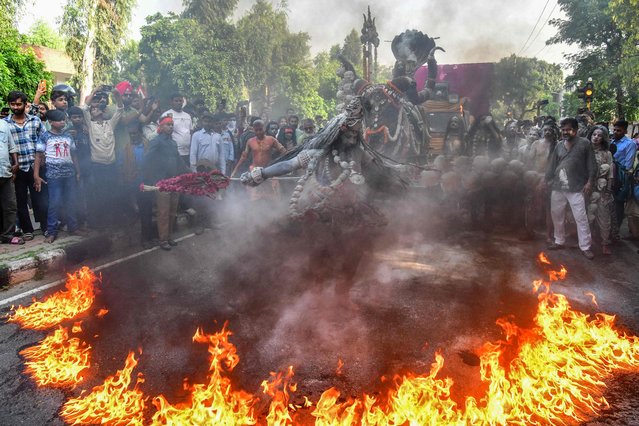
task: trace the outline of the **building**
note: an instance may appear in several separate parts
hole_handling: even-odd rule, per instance
[[[44,62],[46,70],[53,74],[53,85],[64,83],[68,82],[72,76],[76,73],[75,67],[70,57],[65,52],[47,47],[32,45],[23,45],[24,48],[29,48],[33,50],[37,58]]]

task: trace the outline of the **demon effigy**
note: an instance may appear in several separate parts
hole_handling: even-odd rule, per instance
[[[342,226],[346,229],[378,227],[386,224],[386,219],[371,203],[373,195],[377,192],[396,194],[403,192],[406,186],[396,169],[388,164],[374,151],[363,142],[361,121],[365,110],[360,99],[356,97],[347,107],[345,112],[332,119],[321,132],[294,150],[283,156],[267,167],[256,167],[252,170],[243,174],[240,179],[245,185],[256,186],[270,178],[284,175],[300,169],[305,169],[305,173],[298,181],[290,200],[289,211],[291,219],[309,221],[335,226]]]

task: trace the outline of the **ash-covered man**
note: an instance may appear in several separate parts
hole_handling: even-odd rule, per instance
[[[5,120],[9,125],[10,131],[18,149],[18,169],[15,175],[15,188],[18,213],[18,220],[22,229],[24,241],[29,241],[34,239],[34,228],[29,213],[28,199],[31,198],[35,220],[40,223],[40,227],[43,234],[47,232],[47,218],[48,194],[46,186],[41,192],[34,191],[34,169],[36,150],[36,145],[40,136],[46,131],[41,121],[37,116],[26,113],[27,96],[22,92],[14,91],[9,93],[7,100],[12,112]]]
[[[547,248],[553,250],[563,249],[565,245],[565,223],[566,203],[570,205],[577,227],[579,247],[586,258],[593,260],[594,256],[591,250],[592,238],[586,210],[585,200],[592,192],[597,172],[597,167],[593,147],[588,140],[577,136],[578,126],[577,120],[573,118],[566,118],[560,122],[562,139],[557,144],[550,158],[550,162],[546,171],[545,182],[552,188],[551,199],[551,212],[554,228],[554,243]]]
[[[162,114],[162,118],[169,115],[172,117],[174,125],[173,126],[172,138],[176,142],[179,153],[185,164],[189,166],[191,137],[191,132],[194,127],[191,115],[183,110],[184,102],[184,97],[181,93],[176,93],[171,96],[171,108]]]
[[[547,187],[543,185],[538,185],[539,181],[538,178],[544,175],[547,169],[551,154],[555,148],[558,136],[558,130],[554,122],[548,122],[543,125],[542,130],[542,138],[538,139],[532,143],[528,150],[524,152],[524,161],[528,170],[527,176],[532,173],[534,186],[529,188],[525,198],[525,231],[522,239],[532,239],[534,236],[534,230],[535,224],[540,222],[545,224],[546,235],[548,244],[552,244],[554,235],[552,219],[550,209],[550,194]]]

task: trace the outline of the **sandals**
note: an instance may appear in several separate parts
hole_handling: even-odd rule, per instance
[[[15,236],[8,240],[8,242],[6,243],[13,245],[21,245],[25,244],[25,240],[21,237]]]
[[[160,248],[163,250],[169,251],[171,250],[171,246],[168,241],[164,241],[160,244]]]
[[[3,236],[1,240],[2,243],[5,244],[17,245],[21,245],[25,244],[25,242],[23,238],[18,236],[6,237]]]
[[[34,235],[33,233],[27,232],[22,235],[23,240],[26,241],[32,241],[34,239]]]

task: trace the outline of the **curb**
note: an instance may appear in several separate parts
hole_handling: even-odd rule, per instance
[[[115,251],[132,247],[139,243],[139,235],[135,233],[125,233],[123,234],[95,235],[69,244],[63,247],[56,247],[25,258],[7,261],[0,265],[0,289],[5,289],[26,281],[40,279],[44,277],[47,272],[62,272],[70,266],[74,266],[109,254]],[[177,220],[178,229],[188,228],[188,215],[178,213]]]
[[[79,264],[91,258],[108,254],[112,249],[114,245],[113,241],[105,235],[98,235],[81,240],[70,244],[62,248],[58,247],[38,253],[32,256],[16,260],[11,260],[4,263],[0,268],[0,279],[1,287],[7,288],[26,281],[42,278],[48,272],[58,272],[64,270],[67,265]]]

